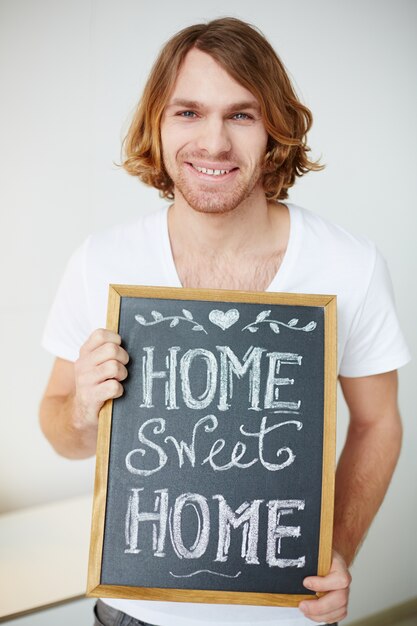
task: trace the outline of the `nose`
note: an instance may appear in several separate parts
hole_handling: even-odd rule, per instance
[[[199,126],[199,134],[197,140],[197,146],[198,150],[204,151],[213,157],[218,157],[220,154],[229,152],[232,146],[228,131],[226,127],[225,120],[217,117],[207,117]]]

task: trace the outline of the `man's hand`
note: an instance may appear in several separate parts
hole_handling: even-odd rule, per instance
[[[129,359],[127,352],[121,346],[121,339],[119,335],[107,330],[99,329],[94,331],[81,348],[79,358],[75,363],[61,358],[56,358],[40,408],[40,424],[45,435],[58,453],[68,458],[79,459],[89,457],[95,453],[96,448],[99,411],[107,400],[120,397],[124,392],[121,383],[127,376],[126,365]]]
[[[317,622],[333,623],[341,620],[346,617],[351,577],[344,559],[334,550],[331,567],[329,573],[325,576],[311,576],[304,579],[304,586],[310,590],[326,594],[322,597],[301,602],[299,608],[307,618]]]
[[[74,411],[74,426],[80,429],[97,426],[99,411],[107,400],[120,397],[123,393],[123,387],[120,383],[129,375],[125,366],[129,360],[128,354],[121,346],[121,337],[116,333],[103,329],[95,330],[81,348],[79,358],[74,364],[75,380]]]

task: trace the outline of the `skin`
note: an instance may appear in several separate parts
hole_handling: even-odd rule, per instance
[[[258,203],[265,203],[265,198],[260,180],[268,136],[263,124],[259,104],[254,96],[230,77],[209,55],[193,49],[188,55],[177,79],[175,86],[165,110],[161,127],[161,137],[165,167],[175,185],[175,209],[198,211],[205,219],[233,212],[239,207],[239,212]],[[230,172],[215,176],[199,172],[194,166]]]
[[[163,116],[161,134],[165,166],[175,184],[175,203],[169,208],[168,221],[173,256],[183,287],[196,287],[259,290],[266,289],[279,268],[288,242],[289,226],[288,210],[284,204],[268,202],[261,186],[262,166],[267,140],[258,104],[250,92],[233,80],[209,55],[192,49],[184,61]],[[399,455],[402,432],[397,403],[397,372],[393,371],[372,376],[356,378],[338,377],[350,414],[350,425],[344,448],[337,467],[333,553],[332,563],[328,576],[305,578],[306,588],[325,594],[321,597],[301,602],[299,607],[307,617],[317,622],[334,622],[346,617],[351,577],[348,569],[384,497]],[[81,348],[79,357],[74,364],[57,357],[40,408],[40,421],[43,432],[57,451],[68,458],[85,458],[95,453],[99,412],[105,401],[122,396],[129,356],[121,346],[120,335],[98,328]],[[193,165],[208,169],[231,170],[228,175],[216,177],[197,172]]]

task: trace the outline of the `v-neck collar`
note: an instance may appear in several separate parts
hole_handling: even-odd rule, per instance
[[[298,253],[301,234],[301,210],[294,204],[285,202],[289,212],[290,224],[287,248],[279,268],[270,284],[265,291],[270,292],[285,291],[286,279],[290,274],[290,271],[293,266]],[[159,213],[160,225],[160,231],[162,234],[162,248],[163,252],[165,269],[169,285],[175,287],[182,287],[182,285],[175,264],[173,256],[169,233],[168,222],[168,211],[169,207],[165,206]]]

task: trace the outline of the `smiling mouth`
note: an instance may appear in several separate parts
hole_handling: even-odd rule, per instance
[[[197,166],[192,163],[189,163],[190,166],[197,171],[203,174],[204,174],[215,177],[222,176],[226,175],[233,171],[237,169],[239,169],[235,167],[230,169],[213,169],[202,167]]]

